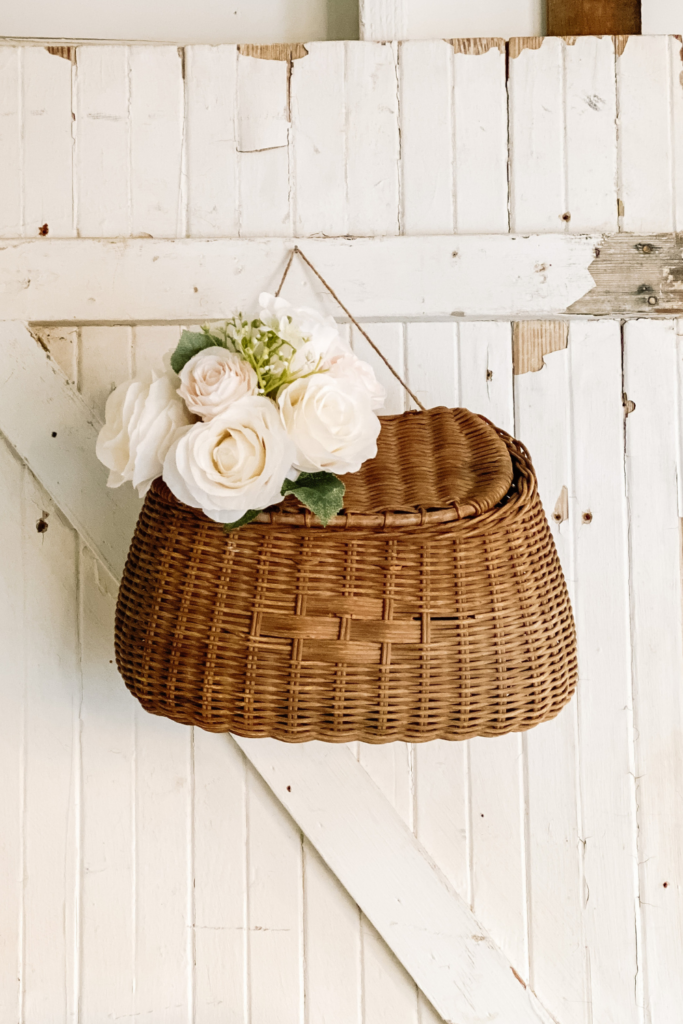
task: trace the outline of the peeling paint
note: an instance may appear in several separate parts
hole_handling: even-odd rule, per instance
[[[303,43],[278,43],[274,44],[239,44],[238,51],[242,56],[248,56],[260,59],[272,60],[291,61],[302,58],[308,55],[308,51]]]
[[[552,515],[552,519],[558,524],[564,521],[567,521],[569,517],[568,494],[568,489],[566,485],[561,488],[561,490],[554,508]]]
[[[553,321],[520,321],[515,323],[513,329],[513,371],[515,375],[540,371],[544,365],[544,355],[567,348],[568,340],[568,322],[559,320]]]
[[[519,57],[524,49],[540,49],[546,37],[540,37],[514,37],[509,40],[508,47],[508,56],[513,59]]]
[[[614,38],[615,51],[617,57],[621,57],[623,54],[630,37],[629,35],[615,35]]]
[[[74,64],[76,63],[76,47],[71,45],[60,45],[55,46],[46,46],[45,48],[48,53],[55,56],[63,58]]]
[[[452,46],[455,53],[459,53],[469,55],[483,55],[493,48],[497,48],[501,53],[505,53],[506,44],[504,38],[494,37],[485,37],[483,38],[455,38],[443,40]]]

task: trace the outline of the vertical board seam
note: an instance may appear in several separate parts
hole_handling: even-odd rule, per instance
[[[628,586],[627,627],[625,633],[629,647],[628,658],[630,681],[630,707],[627,717],[629,741],[629,757],[631,782],[630,789],[631,806],[635,827],[633,835],[635,941],[636,945],[636,976],[634,980],[634,993],[641,1024],[645,1024],[647,985],[645,968],[640,888],[640,874],[641,846],[637,772],[638,764],[635,718],[635,675],[633,633],[634,610],[633,604],[632,553],[632,534],[629,487],[627,434],[628,430],[628,415],[625,407],[623,423],[623,465],[624,497],[626,520],[626,562]],[[621,321],[621,344],[622,395],[626,395],[626,363],[625,324]]]

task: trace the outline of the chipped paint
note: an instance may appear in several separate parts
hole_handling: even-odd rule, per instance
[[[552,514],[552,519],[558,524],[569,519],[568,489],[565,484],[561,489]]]
[[[615,51],[617,57],[621,57],[623,54],[630,37],[629,35],[615,35],[614,38]]]
[[[443,40],[453,46],[454,53],[470,55],[483,55],[493,48],[497,48],[501,53],[505,53],[506,44],[504,38],[492,37],[487,38],[456,38]]]
[[[302,58],[308,55],[308,51],[303,43],[278,43],[274,44],[240,44],[237,51],[243,56],[248,56],[260,59],[270,60],[291,61]]]
[[[52,46],[46,46],[45,49],[52,55],[63,58],[74,64],[76,63],[76,47],[72,45],[54,45]]]
[[[544,355],[567,348],[568,340],[568,325],[566,321],[556,320],[552,321],[519,321],[513,325],[513,371],[516,376],[529,372],[538,372],[544,367]]]
[[[508,47],[508,54],[510,58],[516,58],[520,56],[524,49],[530,49],[535,50],[541,48],[546,37],[514,37],[509,40]]]

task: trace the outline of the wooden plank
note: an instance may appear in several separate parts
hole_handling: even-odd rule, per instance
[[[256,58],[240,51],[237,60],[237,141],[239,188],[239,228],[241,236],[286,235],[291,231],[289,124],[289,79],[290,65],[288,61]]]
[[[346,164],[348,207],[348,232],[352,235],[395,235],[399,233],[400,222],[399,174],[400,148],[398,104],[398,54],[396,45],[356,42],[348,42],[346,50],[346,101],[347,117],[346,132],[347,154]]]
[[[132,328],[123,326],[117,327],[81,327],[79,391],[89,406],[99,425],[104,423],[105,407],[107,399],[116,386],[132,378]]]
[[[674,200],[674,231],[679,232],[683,231],[683,83],[681,79],[683,72],[683,47],[678,36],[671,36],[668,41],[669,51],[669,75],[671,86],[672,149],[673,153],[672,168]],[[683,34],[683,20],[679,11],[678,15],[680,34]]]
[[[249,1020],[248,985],[247,847],[246,762],[233,744],[223,742],[222,738],[198,729],[194,733],[194,808],[193,823],[194,845],[193,872],[194,898],[194,1011],[201,1024],[224,1024],[227,1015],[236,1024],[246,1024]]]
[[[346,164],[346,115],[345,90],[346,44],[342,42],[309,43],[307,57],[294,63],[292,67],[290,87],[291,92],[293,205],[295,232],[300,235],[344,235],[347,229]]]
[[[620,172],[619,191],[622,230],[635,233],[672,231],[674,206],[673,188],[671,92],[681,84],[672,81],[669,42],[666,37],[630,37],[617,58],[619,168]]]
[[[606,245],[601,236],[508,236],[484,235],[348,239],[305,239],[300,246],[357,317],[383,319],[548,316],[570,312],[640,313],[649,306],[645,298],[630,293],[645,264],[638,240],[610,236]],[[5,282],[0,297],[0,316],[44,323],[124,323],[157,322],[200,323],[206,319],[230,315],[235,308],[251,309],[260,290],[276,288],[293,240],[273,239],[185,239],[173,241],[142,239],[99,241],[87,239],[10,242],[0,251],[0,274]],[[676,274],[683,273],[683,261],[675,253],[673,239],[649,240],[643,244],[653,244],[652,277],[661,297],[657,312],[671,312],[677,292]],[[287,298],[339,314],[337,306],[318,281],[300,264],[287,283]],[[619,291],[619,273],[626,275],[623,291]],[[592,291],[580,309],[576,303]]]
[[[193,958],[192,927],[193,877],[192,818],[192,730],[166,719],[147,714],[139,706],[135,708],[136,749],[135,786],[135,971],[134,1016],[142,1016],[153,1024],[185,1024],[191,1019]]]
[[[453,71],[453,100],[455,229],[459,234],[480,233],[507,233],[508,229],[508,127],[506,57],[503,46],[496,45],[497,40],[487,40],[488,48],[482,55],[475,55],[473,47],[461,47],[454,40]]]
[[[0,688],[3,712],[0,722],[0,770],[2,774],[4,795],[0,805],[0,959],[4,966],[0,976],[0,1020],[20,1020],[22,1016],[22,984],[24,980],[23,933],[24,842],[24,798],[25,690],[24,674],[25,662],[24,619],[25,601],[24,536],[22,528],[23,492],[25,470],[4,437],[0,437],[0,544],[3,554],[3,572],[0,578],[0,644],[3,654]]]
[[[120,46],[87,46],[78,48],[75,107],[75,185],[78,235],[82,237],[126,236],[132,233],[130,197],[130,85],[128,48]]]
[[[406,0],[359,0],[359,27],[361,40],[376,40],[380,41],[405,39],[407,31],[406,12],[405,8]]]
[[[564,227],[563,215],[568,212],[564,169],[564,105],[563,40],[547,38],[535,41],[534,47],[522,46],[523,40],[510,40],[509,82],[510,108],[510,228],[516,232],[556,232]]]
[[[79,707],[81,698],[78,623],[77,537],[32,475],[26,473],[23,513],[25,596],[25,724],[23,872],[23,1020],[28,1024],[41,1024],[47,1019],[64,1024],[77,1015],[75,1000],[79,958],[78,895],[78,864],[80,821]],[[41,519],[49,525],[46,531],[38,532],[35,525]]]
[[[114,492],[105,487],[107,473],[95,457],[95,445],[98,429],[88,405],[77,393],[68,387],[60,370],[20,324],[3,323],[0,327],[0,349],[5,374],[0,389],[0,429],[39,479],[48,480],[53,499],[75,528],[116,576],[122,571],[127,546],[141,505],[131,487]],[[32,396],[30,404],[25,399],[27,393]]]
[[[25,234],[30,238],[49,233],[53,237],[68,237],[75,234],[73,210],[72,65],[70,61],[51,54],[41,47],[25,47],[22,55],[23,173],[23,222]]]
[[[130,83],[130,122],[131,226],[133,236],[170,238],[185,235],[185,217],[181,187],[184,110],[182,60],[177,47],[158,46],[154,47],[136,46],[129,49]]]
[[[311,743],[304,748],[263,741],[236,740],[344,886],[362,908],[446,1022],[479,1022],[489,1014],[500,1013],[508,1023],[537,1020],[526,993],[493,943],[482,932],[462,900],[432,868],[421,847],[347,748]],[[417,928],[421,941],[414,941]]]
[[[626,420],[626,458],[627,492],[630,514],[631,619],[638,824],[638,854],[643,943],[639,957],[644,971],[644,1011],[653,1022],[674,1019],[683,1001],[683,975],[674,967],[683,957],[683,905],[680,880],[683,875],[683,850],[678,839],[683,827],[680,793],[683,786],[683,702],[680,682],[683,675],[683,647],[681,633],[681,593],[680,532],[677,478],[678,463],[677,422],[681,412],[676,380],[680,357],[674,324],[654,324],[638,321],[624,328],[624,389],[635,407]]]
[[[402,230],[407,235],[432,234],[450,234],[454,231],[453,129],[452,93],[453,51],[449,43],[443,40],[425,41],[403,42],[399,49],[402,198]]]
[[[132,856],[136,841],[133,805],[136,772],[135,703],[123,687],[114,663],[113,638],[116,583],[83,545],[80,554],[81,669],[83,681],[83,698],[80,712],[82,773],[81,922],[80,1009],[84,1019],[129,1018],[134,1012],[135,972],[135,867]]]
[[[575,565],[574,602],[580,658],[580,678],[577,694],[579,771],[584,872],[584,924],[593,1020],[635,1024],[640,1020],[638,978],[643,968],[638,962],[639,924],[635,799],[630,659],[627,515],[624,470],[624,412],[621,375],[621,331],[618,322],[595,323],[580,321],[571,323],[568,349],[572,412],[572,439],[575,495],[572,501],[569,526],[573,536]]]
[[[306,1007],[310,1020],[327,1024],[369,1024],[362,999],[362,958],[360,911],[308,840],[304,840],[303,853],[305,914],[304,918],[305,972]]]
[[[2,46],[0,50],[0,147],[4,156],[0,164],[0,237],[20,237],[23,233],[22,170],[23,163],[21,110],[22,100],[22,87],[21,83],[23,50],[18,47]]]
[[[494,743],[486,738],[468,741],[468,790],[469,808],[470,902],[475,913],[507,955],[519,975],[528,981],[525,837],[524,766],[521,736],[509,735]],[[514,429],[511,328],[506,322],[459,323],[458,368],[460,404],[487,417],[503,429],[512,433]]]
[[[303,979],[303,916],[302,837],[297,827],[256,772],[250,771],[247,781],[248,823],[248,894],[249,992],[250,1024],[271,1024],[275,1018],[283,1024],[301,1024],[304,1000]]]
[[[587,983],[583,913],[584,889],[582,840],[577,782],[577,705],[574,701],[557,718],[526,733],[523,739],[526,762],[527,836],[530,985],[552,1014],[564,1024],[588,1024],[589,993]],[[531,449],[539,484],[539,489],[571,593],[574,576],[572,517],[559,523],[550,516],[564,488],[573,496],[568,349],[548,353],[543,370],[515,375],[515,434]]]
[[[185,48],[185,59],[187,162],[187,233],[192,237],[234,236],[238,234],[237,143],[235,121],[237,48],[233,45],[191,46]]]
[[[609,35],[596,38],[580,38],[563,42],[564,71],[566,210],[570,217],[566,230],[576,233],[595,231],[614,232],[618,230],[617,189],[617,123],[615,57],[614,41]],[[592,156],[586,161],[587,152]]]
[[[547,0],[547,34],[554,36],[595,36],[618,35],[636,35],[641,33],[641,0]]]

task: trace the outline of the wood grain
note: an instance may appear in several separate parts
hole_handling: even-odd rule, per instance
[[[553,36],[576,35],[636,35],[641,33],[641,0],[547,0],[547,34]]]
[[[540,371],[544,365],[544,356],[552,352],[559,351],[567,347],[568,339],[568,323],[561,321],[523,321],[514,323],[513,332],[513,366],[515,375]]]

